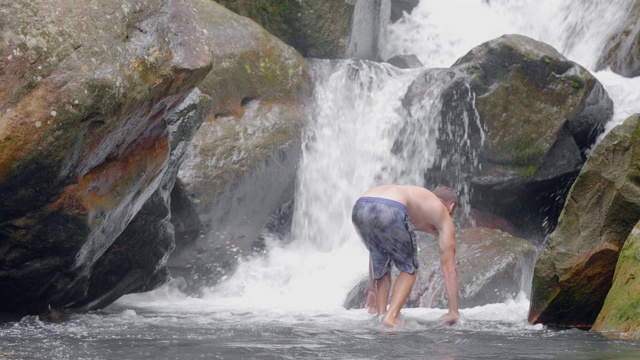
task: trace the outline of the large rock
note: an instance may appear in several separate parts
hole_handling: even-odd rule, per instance
[[[457,247],[456,255],[458,270],[460,295],[459,304],[461,308],[465,308],[501,302],[515,297],[522,291],[526,292],[530,289],[531,279],[530,270],[536,258],[536,248],[526,240],[514,237],[501,231],[484,228],[474,227],[459,232],[456,237]],[[407,307],[419,307],[446,308],[448,303],[442,273],[437,242],[430,236],[420,234],[418,244],[418,261],[420,266],[416,281],[406,304]],[[363,279],[348,295],[344,307],[349,308],[361,308],[366,300],[369,279]],[[394,268],[392,275],[394,279],[399,272]]]
[[[198,17],[192,4],[175,1],[131,1],[126,4],[113,1],[55,1],[25,0],[4,3],[0,17],[2,39],[0,51],[0,212],[0,284],[3,294],[0,304],[0,312],[36,313],[47,309],[73,306],[87,294],[92,270],[97,262],[161,184],[164,176],[172,166],[170,130],[166,120],[204,78],[212,67],[205,34],[191,19]]]
[[[640,76],[640,1],[636,1],[627,18],[606,42],[604,48],[596,66],[596,70],[602,70],[606,68],[611,68],[611,70],[625,77],[633,77]]]
[[[296,49],[305,57],[338,59],[336,58],[344,58],[349,39],[353,13],[356,0],[315,0],[311,1],[285,0],[218,0],[220,4],[239,14],[253,19],[260,24],[268,31]]]
[[[213,100],[195,89],[185,101],[176,109],[175,113],[166,118],[169,130],[170,160],[159,186],[124,230],[95,264],[88,282],[88,289],[86,294],[75,299],[74,307],[81,307],[85,309],[97,309],[107,306],[124,294],[151,290],[169,280],[169,272],[166,265],[168,257],[175,246],[174,226],[171,217],[170,204],[174,198],[172,195],[177,173],[191,141],[206,115],[212,110]]]
[[[190,290],[195,291],[201,286],[213,284],[236,263],[238,257],[260,247],[260,233],[269,222],[271,215],[292,200],[297,164],[299,159],[302,127],[306,118],[305,106],[311,95],[312,87],[308,64],[300,54],[244,17],[221,18],[207,8],[198,8],[199,16],[206,20],[206,30],[213,44],[220,44],[212,49],[216,65],[198,88],[216,101],[214,110],[202,125],[194,139],[179,173],[184,200],[189,199],[191,206],[182,203],[181,208],[195,210],[192,215],[177,214],[183,224],[202,224],[202,233],[188,231],[191,236],[180,238],[168,262],[172,275],[184,278]],[[195,213],[198,219],[189,219]]]
[[[529,322],[574,327],[591,327],[601,309],[611,285],[620,250],[631,231],[640,218],[640,115],[634,115],[612,130],[594,149],[572,187],[556,228],[538,259],[535,267]]]
[[[541,238],[554,227],[568,188],[577,175],[586,157],[586,153],[613,114],[613,105],[601,84],[583,67],[568,60],[548,45],[520,35],[506,35],[476,47],[458,61],[449,69],[431,69],[424,72],[410,87],[402,103],[408,114],[408,120],[396,141],[394,152],[424,166],[426,183],[430,186],[440,183],[454,184],[473,206],[499,215],[509,220],[528,238]],[[437,149],[430,150],[433,161],[426,164],[422,152],[416,152],[424,142],[437,137]]]
[[[3,291],[0,312],[37,313],[52,308],[78,307],[88,309],[103,307],[126,292],[148,290],[167,279],[167,256],[174,246],[174,226],[170,221],[170,193],[188,144],[206,116],[212,122],[240,118],[248,104],[256,104],[256,113],[298,113],[299,99],[309,93],[310,82],[304,59],[254,23],[209,0],[135,0],[124,3],[113,1],[24,0],[3,4],[0,20],[2,39],[0,81],[0,284]],[[275,120],[269,124],[293,139],[299,132],[299,116],[292,131]],[[281,99],[289,105],[273,110]],[[194,222],[183,217],[182,225],[191,226]]]
[[[638,312],[640,301],[640,221],[634,228],[625,243],[617,263],[612,286],[606,298],[603,306],[591,330],[602,333],[613,338],[640,340],[640,316]]]

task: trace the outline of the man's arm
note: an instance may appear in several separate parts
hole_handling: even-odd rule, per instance
[[[438,226],[440,255],[441,265],[443,273],[445,286],[448,298],[449,310],[444,319],[445,323],[451,325],[459,321],[458,302],[458,280],[456,263],[455,258],[456,247],[455,240],[455,229],[451,217],[447,215],[442,218],[442,220]]]

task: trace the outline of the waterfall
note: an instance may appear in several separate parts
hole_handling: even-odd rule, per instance
[[[389,65],[360,60],[311,60],[316,85],[315,104],[303,141],[302,157],[298,170],[298,182],[291,238],[286,245],[268,239],[266,254],[242,260],[236,272],[220,285],[205,292],[205,298],[233,308],[334,309],[340,309],[347,293],[367,272],[368,255],[351,224],[351,207],[359,195],[371,186],[382,183],[421,183],[424,169],[434,163],[437,150],[434,143],[416,140],[437,137],[437,127],[422,123],[403,134],[401,125],[405,115],[400,102],[412,82],[424,69],[400,70]],[[388,43],[383,52],[383,59],[398,54],[416,54],[427,68],[448,67],[474,47],[507,33],[519,33],[550,44],[568,58],[586,67],[602,82],[616,105],[614,118],[608,129],[632,113],[640,111],[639,79],[623,79],[609,71],[593,72],[598,55],[614,24],[622,22],[633,0],[600,0],[580,1],[558,0],[517,1],[507,0],[431,0],[422,0],[413,13],[388,27]],[[423,108],[414,108],[410,111],[426,119],[437,113],[438,88],[434,87],[433,98],[422,103]],[[396,138],[410,145],[394,150]],[[469,126],[477,126],[477,118],[465,120]]]

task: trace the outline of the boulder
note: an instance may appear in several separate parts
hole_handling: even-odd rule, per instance
[[[214,102],[196,88],[166,121],[169,129],[170,155],[170,164],[163,176],[159,186],[124,230],[96,263],[88,280],[88,289],[86,295],[78,296],[73,306],[87,310],[103,308],[123,295],[135,292],[149,291],[169,280],[169,271],[166,265],[168,257],[175,247],[174,221],[169,221],[171,217],[170,203],[174,199],[173,190],[177,173],[191,141],[206,115],[211,111]],[[181,204],[171,206],[173,210]]]
[[[407,157],[424,168],[426,185],[454,184],[473,207],[499,215],[512,222],[523,236],[539,243],[554,227],[568,188],[577,175],[586,157],[587,152],[612,116],[613,104],[603,87],[585,68],[568,60],[548,45],[520,35],[505,35],[474,48],[448,69],[429,69],[416,79],[403,99],[403,106],[407,113],[407,120],[400,132],[393,150],[399,156]],[[415,151],[433,138],[437,138],[437,149],[428,149],[429,162],[423,151]]]
[[[596,146],[586,162],[570,191],[556,229],[550,236],[535,265],[530,309],[528,318],[530,322],[570,327],[588,328],[593,325],[609,291],[620,251],[631,231],[640,218],[640,136],[639,115],[634,115],[613,129]]]
[[[122,3],[27,0],[4,4],[0,17],[2,40],[0,67],[0,285],[4,295],[0,301],[0,312],[25,314],[67,308],[93,309],[103,307],[127,292],[148,290],[167,280],[167,257],[175,245],[170,210],[170,197],[177,173],[193,136],[203,123],[222,122],[232,129],[233,119],[241,120],[248,105],[257,113],[273,116],[264,129],[246,124],[241,136],[272,131],[283,136],[272,136],[262,149],[293,148],[291,138],[299,138],[300,115],[281,116],[295,121],[289,126],[278,121],[278,114],[300,114],[300,99],[310,94],[310,80],[305,59],[257,25],[209,0],[138,0]],[[197,221],[188,218],[188,211],[181,218],[180,239],[196,237]],[[228,143],[218,151],[238,158]],[[220,175],[231,182],[233,177]]]
[[[629,78],[640,76],[640,1],[636,0],[626,19],[610,37],[606,42],[601,55],[597,62],[596,67],[597,71],[603,70],[609,68],[614,72]]]
[[[357,0],[317,0],[311,1],[283,0],[217,0],[221,4],[239,14],[253,19],[272,34],[296,49],[305,57],[337,59],[344,58],[349,38],[354,8]]]
[[[235,265],[238,257],[250,253],[261,246],[260,234],[269,222],[273,213],[292,201],[303,126],[306,118],[305,107],[312,94],[312,87],[308,64],[299,53],[246,18],[237,15],[221,17],[215,12],[231,13],[223,7],[198,7],[199,16],[204,19],[211,43],[218,45],[211,48],[215,65],[198,88],[215,100],[214,109],[201,126],[193,140],[178,174],[183,195],[181,208],[193,213],[176,214],[187,229],[196,230],[190,225],[201,224],[202,232],[187,230],[188,236],[177,239],[176,249],[169,258],[168,265],[173,276],[184,278],[185,291],[196,292],[201,286],[214,284]]]
[[[613,338],[640,340],[640,316],[638,312],[640,301],[640,222],[635,226],[627,239],[621,252],[616,267],[612,286],[591,330]]]
[[[87,295],[92,272],[96,264],[163,182],[165,175],[178,165],[174,163],[172,137],[174,133],[167,121],[210,71],[212,64],[205,34],[192,19],[198,18],[193,4],[175,1],[90,2],[26,0],[3,4],[0,20],[2,38],[0,50],[0,234],[0,286],[3,290],[0,312],[37,313],[48,309],[74,306]],[[205,98],[193,106],[210,106],[210,99]]]
[[[412,55],[397,55],[392,57],[386,61],[388,63],[402,69],[417,68],[422,67],[423,65],[416,55],[410,54]]]
[[[501,302],[517,296],[521,291],[528,292],[531,282],[530,270],[536,258],[536,248],[526,240],[517,238],[498,230],[476,227],[459,231],[456,237],[457,246],[456,254],[459,282],[459,307],[465,308]],[[440,263],[437,241],[431,236],[419,233],[418,240],[418,262],[420,266],[415,284],[405,306],[413,307],[446,308],[448,303]],[[364,278],[349,294],[344,305],[347,309],[363,307],[367,295],[368,279]],[[398,273],[394,266],[392,274],[394,281]]]

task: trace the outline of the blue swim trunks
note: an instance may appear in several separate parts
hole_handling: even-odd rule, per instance
[[[398,202],[388,199],[373,197],[362,197],[356,201],[352,211],[352,221],[358,233],[371,255],[374,279],[378,280],[385,276],[391,269],[391,260],[395,264],[396,268],[402,272],[413,274],[418,267],[417,256],[416,235],[405,206]]]

